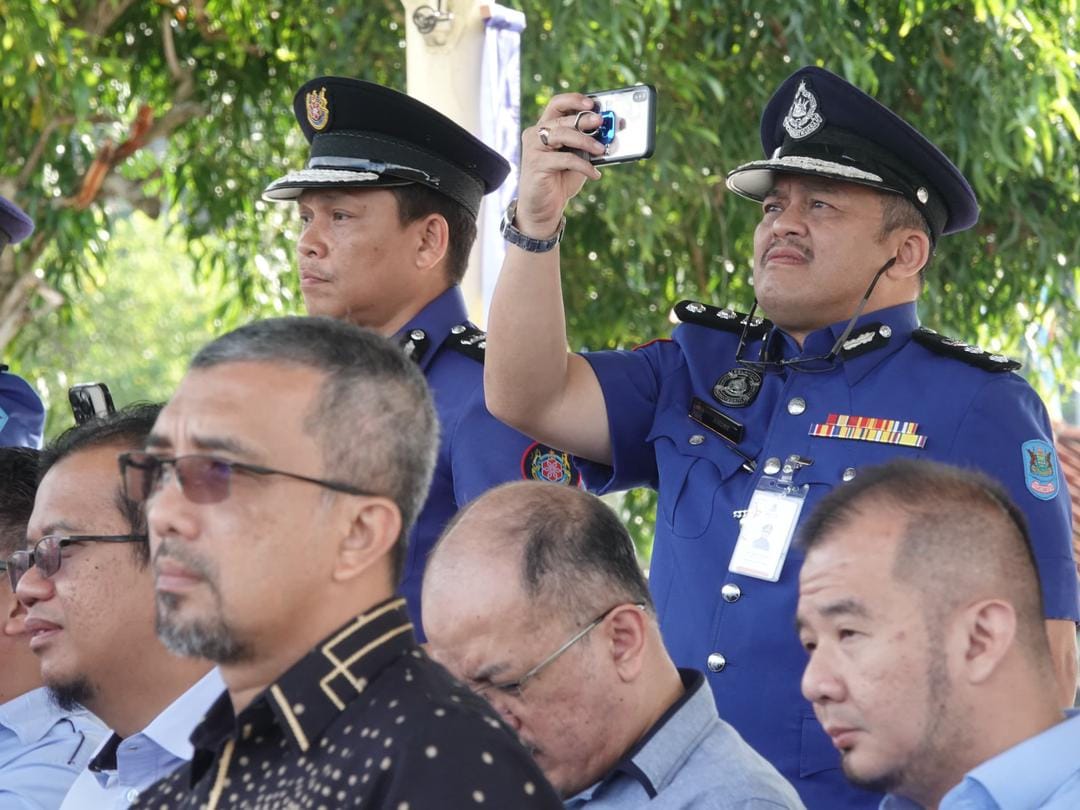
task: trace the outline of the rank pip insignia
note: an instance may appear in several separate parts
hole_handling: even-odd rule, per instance
[[[329,108],[326,96],[326,88],[321,88],[317,91],[311,91],[306,94],[306,113],[309,124],[317,131],[321,131],[325,129],[329,122]]]
[[[750,404],[756,397],[762,385],[762,375],[753,370],[744,368],[735,368],[726,373],[713,385],[712,394],[717,401],[724,405],[732,407],[744,407]]]
[[[805,81],[800,81],[789,111],[783,120],[784,130],[794,139],[799,140],[807,137],[817,131],[824,123],[824,119],[818,112],[818,101],[811,91],[807,89]]]

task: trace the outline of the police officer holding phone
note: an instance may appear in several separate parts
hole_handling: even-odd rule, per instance
[[[793,628],[801,554],[790,542],[799,522],[821,496],[859,475],[860,468],[898,457],[932,459],[980,469],[1003,483],[1026,514],[1035,543],[1046,621],[1065,705],[1076,683],[1074,620],[1078,619],[1077,580],[1071,559],[1068,497],[1053,448],[1046,410],[1010,360],[919,327],[916,304],[936,240],[975,225],[979,209],[970,185],[949,159],[918,131],[874,99],[827,70],[806,66],[784,80],[765,107],[760,127],[765,158],[736,167],[727,177],[729,190],[762,206],[754,241],[754,289],[765,318],[690,301],[676,306],[681,323],[671,338],[631,351],[567,354],[558,252],[567,201],[601,172],[571,149],[600,157],[604,146],[582,132],[598,125],[590,97],[572,93],[554,97],[538,123],[524,132],[519,198],[505,231],[511,244],[493,300],[485,376],[490,411],[523,431],[587,458],[586,478],[603,492],[647,485],[658,490],[657,526],[650,578],[665,640],[677,665],[706,669],[722,716],[791,780],[811,808],[876,807],[880,797],[848,786],[839,769],[840,755],[799,693],[806,658]]]

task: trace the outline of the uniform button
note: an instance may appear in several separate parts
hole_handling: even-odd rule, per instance
[[[787,408],[790,415],[801,415],[806,409],[806,401],[801,397],[794,397],[788,403]]]
[[[125,798],[127,802],[132,804],[138,799],[140,794],[138,790],[134,788],[130,788],[125,794]]]
[[[691,302],[686,306],[687,311],[694,314],[700,314],[704,312],[705,308],[703,304],[696,302]]]
[[[701,445],[705,440],[704,436],[700,434],[695,434],[689,437],[689,444],[695,446]]]
[[[771,457],[766,460],[763,467],[764,473],[768,475],[774,475],[781,470],[781,462],[779,458],[775,457]]]
[[[725,602],[732,603],[738,601],[741,597],[741,589],[736,583],[727,583],[722,587],[721,594]]]
[[[887,325],[883,325],[879,328],[878,332],[881,337],[886,338],[891,337],[892,332],[891,328]]]
[[[465,330],[465,325],[454,325],[450,330],[451,334],[457,335],[462,334]]]
[[[710,672],[718,673],[724,670],[726,666],[726,660],[725,656],[719,653],[711,653],[707,659],[707,667]]]
[[[845,482],[849,482],[856,477],[856,469],[853,467],[848,467],[843,471],[842,476],[842,480]]]
[[[426,336],[424,331],[418,329],[414,330],[410,333],[410,338],[415,341],[423,340]]]

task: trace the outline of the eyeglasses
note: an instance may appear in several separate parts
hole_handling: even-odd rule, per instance
[[[134,502],[143,502],[161,489],[165,476],[165,468],[171,466],[183,494],[193,503],[204,504],[218,503],[229,497],[232,478],[236,472],[262,476],[274,475],[283,476],[347,494],[371,496],[375,494],[342,482],[319,479],[261,466],[227,460],[209,455],[188,455],[172,458],[161,457],[141,452],[131,452],[119,455],[119,461],[125,496]]]
[[[482,696],[491,692],[520,699],[526,684],[537,676],[595,628],[601,624],[609,615],[625,603],[621,603],[608,609],[598,616],[575,634],[556,650],[526,672],[519,678],[513,681],[496,683],[488,683],[473,689],[475,693]],[[632,603],[638,609],[644,611],[647,606],[643,603]]]
[[[881,276],[896,263],[898,257],[892,257],[878,270],[845,328],[834,343],[830,351],[823,355],[774,360],[765,360],[765,353],[768,345],[767,334],[763,339],[757,360],[748,360],[742,356],[751,327],[760,324],[761,320],[753,317],[758,305],[756,297],[750,312],[743,321],[743,325],[735,355],[735,362],[741,366],[764,373],[779,372],[789,369],[805,373],[819,373],[829,371],[836,366],[838,357],[844,344],[853,330]]]
[[[144,542],[148,539],[146,534],[124,534],[122,535],[48,535],[41,538],[35,545],[32,551],[22,550],[14,552],[7,560],[0,564],[6,570],[13,592],[21,578],[32,566],[36,567],[42,576],[46,578],[51,577],[59,571],[62,559],[61,550],[73,544],[87,542],[111,542],[115,543]]]

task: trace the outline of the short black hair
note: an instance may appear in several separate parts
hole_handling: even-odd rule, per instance
[[[1049,654],[1044,627],[1043,595],[1026,519],[1002,485],[978,471],[925,460],[898,459],[880,466],[861,469],[857,477],[823,498],[799,529],[799,545],[808,555],[857,519],[884,510],[898,518],[901,534],[892,570],[895,580],[917,587],[925,596],[923,607],[932,622],[979,592],[996,587],[1014,605],[1021,631],[1017,636],[1041,657]]]
[[[396,583],[404,568],[408,532],[425,502],[439,442],[439,428],[429,390],[421,371],[393,342],[371,331],[327,317],[284,317],[256,321],[220,337],[203,347],[190,362],[193,370],[229,363],[258,362],[298,365],[324,373],[325,380],[304,425],[321,450],[326,474],[368,492],[381,493],[395,502],[402,516],[402,530],[390,559]]]
[[[115,446],[120,450],[142,450],[162,408],[159,403],[134,403],[109,414],[94,417],[63,432],[47,445],[41,454],[38,467],[38,483],[59,462],[75,454],[102,447]],[[147,527],[144,504],[124,497],[118,466],[115,479],[117,508],[128,524],[131,533],[146,535]],[[145,541],[131,544],[144,565],[149,561],[149,543]]]
[[[26,528],[32,514],[38,479],[38,459],[41,452],[33,448],[17,447],[1,447],[0,452],[0,560],[7,559],[15,551],[24,547],[25,543]]]
[[[449,243],[446,256],[447,282],[452,285],[459,284],[466,272],[471,249],[477,235],[476,219],[464,206],[439,192],[420,184],[388,187],[397,200],[399,221],[403,226],[433,213],[441,215],[448,223]]]
[[[891,233],[901,228],[908,228],[922,231],[927,236],[930,246],[930,252],[924,265],[920,268],[919,273],[920,282],[925,282],[925,273],[933,259],[934,251],[936,242],[929,224],[925,218],[910,200],[899,194],[886,192],[882,192],[882,222],[878,237],[879,242],[884,239]]]

